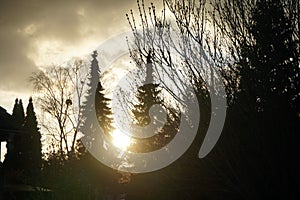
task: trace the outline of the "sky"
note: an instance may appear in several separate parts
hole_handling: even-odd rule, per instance
[[[29,96],[33,94],[32,87],[28,80],[31,74],[41,68],[55,64],[59,64],[67,61],[74,57],[78,57],[89,54],[99,46],[105,40],[113,36],[129,30],[129,27],[125,15],[131,9],[137,10],[136,0],[51,0],[0,0],[0,42],[1,46],[0,51],[0,105],[11,114],[15,98],[22,98],[24,106],[27,105]],[[159,5],[160,0],[152,1]],[[144,4],[149,5],[150,1]]]
[[[137,10],[136,0],[0,0],[0,102],[0,106],[6,109],[8,113],[12,113],[15,98],[22,98],[24,107],[26,108],[30,96],[35,94],[28,80],[31,74],[42,68],[53,65],[57,65],[68,61],[75,57],[79,57],[90,54],[106,40],[116,35],[130,30],[125,15],[130,9]],[[2,143],[2,151],[1,160],[3,160],[5,145]],[[159,6],[160,0],[152,0],[155,4]],[[150,5],[150,0],[144,2],[147,7]]]

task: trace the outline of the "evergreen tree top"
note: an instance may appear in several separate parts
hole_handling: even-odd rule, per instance
[[[29,101],[26,112],[27,117],[26,115],[27,118],[29,113],[30,115],[32,112],[35,116],[33,104],[32,97],[31,98],[30,96]]]
[[[98,54],[96,50],[94,52],[93,50],[92,58],[95,59],[97,58]]]
[[[12,115],[14,118],[19,124],[23,124],[24,122],[25,116],[24,111],[23,104],[21,99],[16,98],[14,106]]]

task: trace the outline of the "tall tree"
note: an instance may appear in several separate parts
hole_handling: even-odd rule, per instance
[[[12,115],[16,121],[18,123],[22,125],[24,122],[25,117],[23,105],[22,100],[17,98],[15,101],[15,102]]]
[[[132,12],[127,16],[133,32],[134,40],[130,45],[132,49],[132,58],[140,64],[147,55],[147,49],[154,49],[156,63],[165,65],[175,71],[183,65],[183,71],[188,73],[186,81],[190,81],[198,95],[201,113],[201,120],[203,120],[202,113],[204,107],[204,113],[210,112],[209,105],[201,106],[202,102],[207,103],[205,88],[202,77],[210,76],[210,70],[221,70],[230,101],[225,127],[218,143],[208,157],[201,162],[196,160],[196,155],[179,167],[191,164],[185,171],[179,168],[176,178],[181,190],[180,194],[188,198],[198,199],[203,198],[204,193],[216,199],[245,199],[266,199],[291,196],[297,193],[296,171],[300,166],[294,161],[299,151],[299,110],[299,21],[299,1],[289,0],[257,0],[241,1],[231,0],[225,1],[165,0],[162,15],[158,16],[155,7],[151,5],[148,17],[143,2],[138,4],[139,13],[142,29],[140,33],[137,29],[137,22]],[[180,44],[176,48],[168,31],[173,23],[165,17],[170,12],[177,26]],[[206,71],[201,58],[206,54],[214,62]],[[184,58],[179,61],[174,58],[170,50],[170,46]],[[193,185],[198,189],[184,192],[185,184]],[[200,123],[199,132],[206,131]],[[212,175],[207,177],[203,174],[206,170]],[[206,185],[201,195],[201,185]],[[167,187],[171,186],[173,179]],[[274,190],[278,191],[275,195]]]
[[[110,99],[106,98],[104,93],[104,89],[100,81],[100,72],[97,58],[98,54],[95,50],[92,55],[92,59],[89,70],[89,76],[88,87],[86,95],[86,100],[83,104],[85,109],[82,109],[82,115],[86,117],[82,122],[82,131],[85,136],[81,139],[86,141],[83,144],[88,145],[86,149],[97,149],[99,145],[96,138],[100,137],[99,136],[97,131],[94,130],[98,129],[96,127],[100,126],[107,139],[112,140],[111,134],[114,128],[112,124],[113,122],[111,117],[112,113],[110,106],[109,108],[109,103]],[[92,117],[91,113],[96,113],[96,118]],[[94,98],[88,98],[92,96]]]
[[[300,86],[299,82],[300,71],[299,67],[300,59],[298,52],[300,38],[294,37],[294,33],[296,28],[293,24],[294,22],[287,11],[286,2],[271,0],[261,0],[256,3],[251,17],[252,23],[249,28],[249,32],[253,39],[253,43],[247,44],[241,48],[242,57],[241,62],[241,86],[242,92],[239,101],[242,105],[248,104],[249,114],[255,117],[251,119],[254,128],[259,136],[259,140],[254,140],[263,144],[258,149],[254,148],[257,152],[264,148],[265,156],[260,156],[264,159],[268,158],[268,163],[261,161],[265,166],[269,166],[269,170],[264,171],[261,165],[261,169],[266,175],[263,183],[268,184],[273,183],[273,187],[281,191],[281,195],[288,193],[293,194],[296,190],[296,181],[291,173],[293,168],[293,155],[296,156],[297,148],[294,147],[299,139],[297,123],[299,125]]]
[[[256,109],[261,111],[266,106],[270,105],[274,101],[274,97],[279,98],[280,96],[289,99],[286,106],[296,105],[300,103],[300,96],[298,93],[300,89],[300,83],[299,78],[300,74],[299,63],[299,56],[297,50],[297,43],[299,42],[299,38],[295,40],[293,36],[295,31],[292,20],[288,18],[287,13],[285,14],[283,2],[277,1],[258,1],[252,15],[253,24],[249,28],[249,32],[253,38],[253,43],[244,45],[241,49],[242,57],[241,78],[241,88],[249,93],[252,101],[256,102]]]
[[[97,116],[97,118],[101,128],[102,128],[104,132],[109,133],[110,133],[113,131],[113,127],[112,122],[113,124],[113,119],[111,118],[112,114],[111,108],[109,107],[109,103],[110,99],[106,97],[105,98],[104,90],[103,85],[102,87],[101,81],[99,81],[96,92],[95,97],[95,108]]]
[[[85,108],[84,112],[96,112],[97,120],[98,121],[93,123],[98,123],[102,129],[104,134],[111,140],[111,136],[113,129],[114,131],[113,123],[111,107],[109,106],[110,100],[109,98],[105,97],[104,90],[105,92],[105,90],[101,83],[100,78],[100,73],[99,66],[97,58],[98,54],[95,50],[92,55],[92,58],[90,70],[90,82],[88,91],[88,95],[93,96],[92,94],[95,90],[95,97],[94,99],[88,98],[86,102],[85,103]],[[93,137],[97,137],[94,135],[86,135],[86,139],[87,139],[91,142],[91,146],[93,143]],[[92,121],[89,119],[84,119],[87,120],[88,122]],[[85,116],[89,116],[89,114],[85,114]],[[96,88],[92,88],[96,86],[98,87]]]
[[[227,46],[231,50],[231,56],[234,57],[232,67],[236,67],[238,86],[239,92],[235,93],[236,100],[231,107],[227,118],[229,123],[233,123],[224,132],[231,135],[231,139],[225,138],[226,143],[236,143],[229,148],[224,145],[222,148],[231,166],[238,160],[241,164],[234,169],[234,173],[229,170],[222,172],[230,179],[234,180],[233,176],[240,181],[231,183],[247,196],[254,198],[284,198],[288,195],[294,196],[297,184],[293,174],[299,166],[294,164],[294,159],[299,149],[294,141],[299,141],[299,93],[300,89],[299,84],[299,1],[290,1],[260,0],[258,1],[218,1],[215,6],[218,20],[216,22],[221,33],[228,38]],[[246,149],[243,153],[238,153],[238,147]],[[248,174],[243,173],[242,168],[252,172]],[[255,165],[244,165],[241,163],[256,163]],[[274,190],[278,191],[276,196],[271,192]],[[234,141],[233,137],[239,139]]]
[[[33,175],[37,173],[41,170],[42,157],[42,153],[41,136],[38,126],[37,120],[33,104],[32,99],[30,96],[29,102],[27,108],[24,126],[28,133],[26,134],[26,138],[24,138],[24,142],[27,148],[26,150],[27,154],[26,156],[27,158],[28,169],[27,170],[31,173],[29,174]]]
[[[173,139],[177,132],[180,118],[180,113],[170,106],[169,106],[163,101],[162,94],[162,90],[157,83],[154,83],[152,59],[151,51],[150,50],[146,58],[146,76],[143,85],[139,87],[135,96],[137,101],[138,102],[133,105],[133,109],[131,111],[133,115],[132,123],[141,127],[147,127],[150,123],[157,124],[158,127],[152,127],[158,130],[149,130],[153,132],[151,137],[146,138],[142,138],[132,137],[131,140],[133,141],[130,147],[128,148],[130,151],[144,153],[153,151],[158,149],[166,145]],[[167,115],[165,119],[158,119],[157,112],[155,116],[150,116],[150,108],[158,104],[164,108]],[[141,134],[139,129],[135,130],[134,127],[132,131],[138,131],[134,134]],[[161,124],[161,127],[158,125]]]
[[[146,61],[146,73],[145,84],[139,87],[136,96],[138,102],[134,107],[133,111],[132,112],[134,116],[134,123],[140,126],[145,126],[149,124],[151,119],[150,120],[149,112],[151,107],[156,104],[161,104],[162,102],[161,98],[159,97],[159,93],[161,92],[159,88],[159,84],[157,84],[153,83],[153,71],[152,58],[151,51],[150,51],[147,56]]]
[[[35,89],[39,92],[38,103],[43,112],[44,117],[41,121],[42,128],[53,142],[51,143],[57,145],[61,155],[61,159],[65,159],[70,156],[75,152],[75,147],[78,136],[78,128],[80,125],[83,116],[80,113],[83,97],[86,91],[84,86],[87,79],[87,73],[83,70],[86,65],[86,63],[81,60],[76,60],[66,67],[58,66],[53,66],[45,70],[33,74],[30,79],[33,84]],[[77,103],[73,106],[73,99]],[[56,147],[51,150],[56,151],[57,147]]]
[[[26,167],[24,167],[26,158],[26,145],[23,140],[26,135],[26,131],[24,130],[21,132],[20,132],[14,136],[13,151],[12,156],[15,161],[14,160],[15,165],[14,168],[22,170]],[[23,126],[25,117],[24,112],[23,104],[21,99],[16,99],[15,102],[12,115],[14,117],[13,118],[18,125]]]

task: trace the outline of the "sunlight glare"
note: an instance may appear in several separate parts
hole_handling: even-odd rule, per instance
[[[125,134],[119,129],[116,129],[112,132],[112,136],[113,140],[112,138],[113,142],[112,140],[113,145],[123,150],[125,150],[130,146],[131,142],[131,141],[130,137]]]

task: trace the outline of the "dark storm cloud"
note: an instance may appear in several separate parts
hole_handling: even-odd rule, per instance
[[[33,56],[39,55],[37,47],[41,41],[46,40],[52,41],[57,40],[61,41],[65,45],[74,45],[78,44],[86,38],[92,36],[100,42],[109,36],[122,31],[122,27],[128,27],[125,18],[125,14],[131,8],[136,8],[136,0],[111,1],[103,0],[18,0],[0,0],[0,42],[1,46],[0,51],[0,90],[20,91],[29,90],[26,81],[33,71],[38,69],[35,60],[40,59]]]

